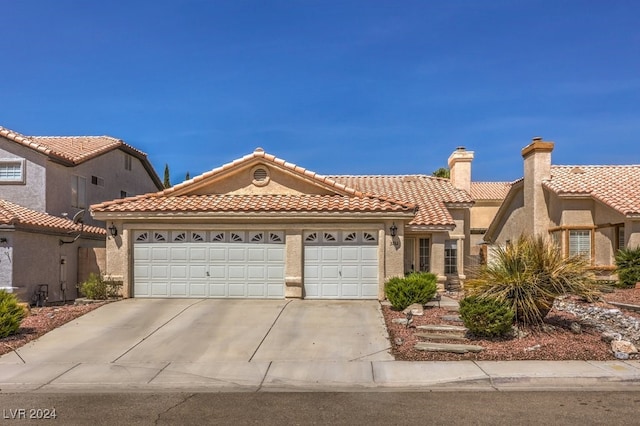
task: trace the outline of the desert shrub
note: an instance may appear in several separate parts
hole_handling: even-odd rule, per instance
[[[476,296],[469,296],[460,300],[460,304],[459,313],[467,329],[475,335],[493,337],[502,336],[509,333],[512,329],[515,315],[507,302],[489,298],[480,298]]]
[[[594,300],[598,293],[588,260],[581,256],[564,257],[561,248],[550,240],[541,236],[521,236],[518,240],[505,247],[492,248],[493,258],[485,265],[481,266],[465,284],[465,288],[467,296],[478,296],[482,298],[491,298],[508,303],[516,316],[516,321],[529,326],[540,325],[550,310],[556,297],[571,294],[583,297],[588,300]]]
[[[106,299],[118,296],[120,288],[122,284],[107,278],[102,277],[91,272],[88,278],[81,286],[80,290],[87,298],[97,300],[106,300]]]
[[[437,279],[436,275],[426,272],[414,272],[402,278],[398,277],[391,278],[385,285],[385,294],[394,309],[401,310],[414,303],[426,304],[435,294],[437,290]]]
[[[19,303],[15,295],[8,293],[4,290],[0,290],[0,339],[16,333],[19,328],[21,323],[25,316],[25,310]]]
[[[638,282],[640,282],[640,246],[633,249],[629,248],[625,248],[618,251],[615,256],[616,271],[618,275],[619,282],[622,287],[632,287]]]

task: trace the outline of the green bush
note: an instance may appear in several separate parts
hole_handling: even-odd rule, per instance
[[[414,272],[403,278],[397,277],[391,278],[385,285],[385,294],[394,309],[402,310],[414,303],[425,304],[433,298],[437,290],[437,279],[436,275],[426,272]]]
[[[16,333],[20,326],[21,321],[25,318],[25,309],[19,303],[14,294],[7,293],[5,290],[0,290],[0,339]]]
[[[113,297],[117,297],[119,293],[119,288],[123,285],[120,283],[112,280],[108,278],[104,278],[91,272],[88,278],[81,286],[80,290],[87,298],[95,300],[105,300]]]
[[[467,329],[475,335],[493,337],[506,335],[512,330],[515,314],[507,302],[503,302],[490,298],[481,298],[474,296],[469,296],[460,300],[460,304],[459,313]]]
[[[591,271],[589,261],[582,256],[565,257],[560,246],[543,236],[521,236],[518,240],[506,246],[493,249],[493,257],[465,282],[466,295],[497,299],[508,303],[516,315],[516,321],[528,326],[540,326],[551,308],[556,297],[570,294],[583,297],[588,300],[595,300],[599,293],[595,285],[595,277]]]
[[[633,287],[638,282],[640,282],[640,247],[636,247],[635,249],[625,248],[618,251],[615,256],[616,270],[621,287]]]

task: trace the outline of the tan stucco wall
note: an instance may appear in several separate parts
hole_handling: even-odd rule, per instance
[[[505,209],[503,215],[498,220],[496,228],[496,233],[492,237],[492,242],[499,245],[505,245],[507,240],[514,240],[527,231],[524,204],[524,192],[520,189],[503,209]]]
[[[78,259],[77,255],[79,247],[99,247],[104,245],[103,241],[80,238],[76,243],[59,245],[60,236],[18,231],[14,232],[13,266],[13,280],[14,286],[20,287],[19,293],[21,298],[29,302],[38,284],[49,284],[49,302],[56,302],[73,300],[78,297],[77,284]],[[60,279],[61,271],[61,257],[66,256],[66,291],[63,292]],[[74,236],[62,237],[66,241],[71,241]]]
[[[263,163],[253,162],[251,164],[234,171],[218,180],[208,182],[207,184],[190,193],[197,194],[218,194],[241,195],[264,194],[320,194],[324,195],[332,193],[326,189],[314,184],[305,181],[300,178],[277,168],[269,166]],[[267,184],[263,186],[258,186],[253,184],[253,171],[259,167],[268,171],[269,175],[269,179]]]
[[[138,158],[132,156],[131,171],[124,169],[124,159],[127,154],[120,150],[112,150],[100,156],[85,162],[75,167],[67,167],[50,162],[47,169],[47,212],[58,216],[66,212],[70,218],[81,208],[72,207],[71,201],[71,181],[74,174],[86,178],[86,188],[87,210],[90,205],[109,200],[120,198],[121,191],[125,191],[129,196],[158,191],[157,187]],[[104,226],[103,222],[95,220],[88,213],[84,216],[86,224]],[[92,176],[102,177],[104,181],[104,186],[92,185]]]

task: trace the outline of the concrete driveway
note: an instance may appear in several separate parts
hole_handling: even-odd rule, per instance
[[[57,329],[17,350],[0,358],[0,364],[87,363],[131,364],[136,363],[199,363],[265,361],[378,361],[394,360],[388,352],[390,346],[378,302],[372,301],[244,300],[194,299],[129,299],[106,305]]]

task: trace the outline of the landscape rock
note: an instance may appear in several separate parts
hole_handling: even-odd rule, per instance
[[[621,334],[620,333],[612,332],[603,332],[601,335],[601,340],[605,342],[611,342],[615,340],[621,340],[622,338]]]
[[[614,309],[590,305],[583,305],[566,298],[557,298],[554,304],[554,309],[567,312],[576,316],[583,327],[588,326],[602,333],[616,333],[620,334],[621,338],[636,344],[640,344],[640,319],[625,314],[619,309]]]
[[[463,321],[460,317],[459,315],[445,315],[441,317],[443,321],[459,322],[462,323]]]
[[[540,349],[541,349],[541,345],[539,344],[533,346],[525,348],[524,351],[527,352],[531,352],[536,351]]]
[[[404,342],[404,340],[402,338],[398,337],[396,337],[394,341],[395,344],[399,346],[403,344]]]
[[[616,359],[621,360],[626,360],[630,359],[630,355],[628,353],[620,352],[615,352],[614,355]]]
[[[610,343],[613,353],[620,353],[633,354],[638,353],[638,350],[631,342],[623,340],[615,340]]]
[[[408,319],[404,318],[395,318],[391,321],[394,323],[403,325],[407,325],[408,323]]]
[[[570,330],[575,334],[581,334],[582,332],[582,326],[577,322],[572,322],[570,325]]]
[[[462,354],[470,352],[481,352],[484,348],[480,346],[476,345],[452,344],[439,343],[425,342],[420,342],[415,345],[415,349],[420,351],[439,352],[448,352],[453,353]]]
[[[409,313],[413,315],[420,316],[424,315],[424,307],[420,304],[418,302],[407,307],[403,312],[405,315]]]

